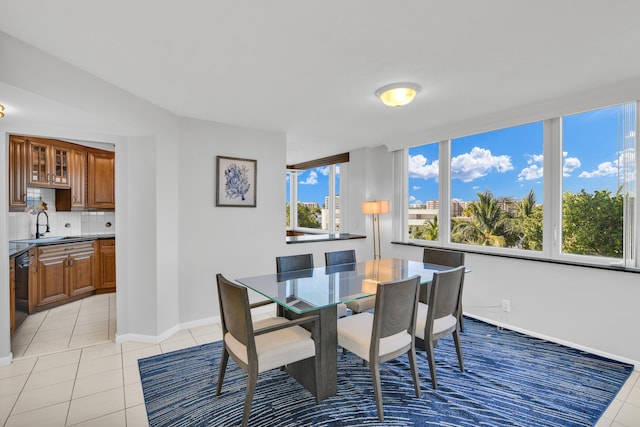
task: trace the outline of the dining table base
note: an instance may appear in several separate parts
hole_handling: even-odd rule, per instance
[[[337,306],[333,305],[301,314],[296,314],[279,306],[279,314],[291,320],[314,315],[318,315],[319,319],[318,330],[318,348],[316,356],[319,366],[318,376],[316,378],[313,359],[307,359],[287,365],[285,370],[315,396],[319,402],[337,394]],[[315,381],[317,381],[317,396],[316,394]],[[311,328],[304,325],[303,327]]]

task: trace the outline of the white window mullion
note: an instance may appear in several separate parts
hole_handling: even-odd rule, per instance
[[[440,245],[445,245],[451,243],[451,207],[452,203],[451,198],[451,140],[446,140],[439,143],[439,168],[438,172],[439,176],[439,199],[438,238]]]
[[[543,186],[544,190],[543,213],[543,256],[550,258],[558,258],[562,250],[562,188],[563,168],[562,163],[563,159],[561,135],[561,121],[558,117],[544,121],[544,137],[543,150],[544,154],[543,163],[544,182]]]

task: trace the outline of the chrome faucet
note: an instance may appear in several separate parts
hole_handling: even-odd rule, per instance
[[[50,231],[49,218],[47,213],[44,210],[40,210],[37,215],[36,220],[36,236],[35,234],[36,239],[41,238],[39,237],[44,237],[44,233],[40,233],[39,230],[40,229],[39,218],[40,214],[44,214],[46,218],[47,222],[46,223],[46,229],[45,233],[51,232]]]

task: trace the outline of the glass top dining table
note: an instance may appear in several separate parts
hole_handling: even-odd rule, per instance
[[[236,281],[295,313],[300,314],[374,295],[376,292],[378,283],[400,280],[416,275],[420,275],[420,281],[422,285],[430,284],[433,278],[433,273],[451,268],[443,266],[403,259],[391,258],[386,258],[326,267],[319,267],[292,272],[249,277],[236,279]]]

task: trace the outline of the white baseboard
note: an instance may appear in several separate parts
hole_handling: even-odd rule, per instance
[[[634,370],[640,370],[640,361],[637,361],[612,354],[564,340],[549,336],[525,329],[521,328],[502,322],[493,319],[487,318],[473,314],[464,313],[464,315],[496,326],[500,328],[504,328],[530,336],[537,338],[542,339],[576,349],[614,360],[634,365]]]
[[[0,366],[6,366],[10,365],[13,359],[11,351],[7,356],[3,357],[0,357]]]
[[[163,341],[180,331],[215,324],[220,324],[220,315],[192,321],[184,322],[174,326],[161,334],[156,336],[137,334],[116,334],[115,342],[119,343],[131,341],[144,343],[157,344]],[[253,314],[275,313],[275,304],[276,303],[258,307],[252,310]]]

